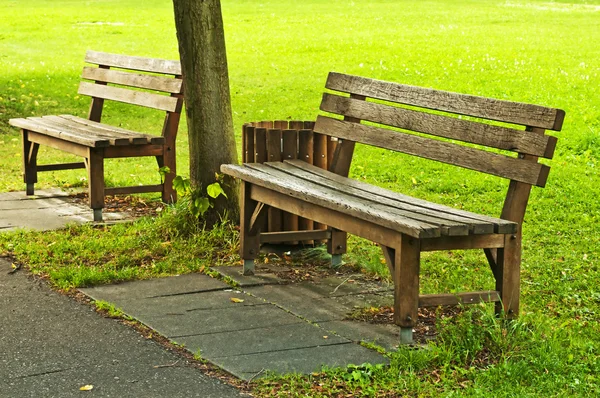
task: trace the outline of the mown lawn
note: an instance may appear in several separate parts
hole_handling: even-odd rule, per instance
[[[365,367],[332,371],[309,377],[292,377],[261,382],[255,386],[256,395],[337,396],[538,396],[599,396],[600,304],[599,254],[600,250],[600,179],[598,175],[600,144],[600,1],[378,1],[224,1],[223,5],[229,61],[236,138],[244,121],[288,119],[310,120],[316,116],[326,74],[331,70],[428,87],[561,108],[567,112],[564,130],[556,134],[559,141],[547,188],[534,188],[524,226],[521,320],[505,330],[489,313],[489,308],[477,308],[443,324],[438,341],[429,350],[392,352],[390,368]],[[178,55],[170,0],[22,1],[4,0],[0,5],[0,190],[22,190],[19,134],[6,123],[10,117],[56,113],[87,114],[88,100],[76,94],[85,49],[176,59]],[[86,284],[201,270],[215,261],[235,263],[236,232],[229,226],[203,239],[201,231],[177,234],[187,223],[170,214],[158,220],[144,220],[134,225],[102,230],[80,227],[44,234],[20,233],[0,236],[2,252],[10,253],[64,289]],[[358,148],[351,173],[356,178],[433,201],[498,216],[507,181],[376,149]],[[492,281],[482,254],[466,252],[427,254],[423,268],[423,293],[490,288]],[[153,160],[128,159],[109,162],[107,170],[108,183],[129,185],[158,178]],[[149,112],[129,113],[118,105],[109,105],[106,120],[129,128],[159,132],[160,115]],[[386,273],[377,247],[354,238],[347,259],[370,272]],[[83,171],[40,174],[40,186],[76,187],[85,185]],[[185,123],[180,128],[178,172],[186,174],[188,163]],[[40,157],[66,159],[64,154],[45,150]],[[146,253],[126,251],[135,241]]]

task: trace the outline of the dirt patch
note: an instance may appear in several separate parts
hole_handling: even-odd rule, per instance
[[[128,195],[124,196],[117,196],[109,195],[105,197],[104,205],[105,203],[104,211],[114,213],[126,213],[128,217],[137,218],[145,216],[155,216],[163,210],[165,206],[165,204],[158,200],[147,201],[137,196]],[[74,203],[84,206],[88,206],[88,194],[85,192],[72,195],[70,198]]]

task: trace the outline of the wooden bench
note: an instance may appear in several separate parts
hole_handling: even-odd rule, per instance
[[[38,172],[87,168],[89,191],[89,204],[93,211],[95,221],[101,221],[105,195],[156,192],[161,192],[163,202],[176,201],[176,195],[172,187],[172,181],[176,172],[176,138],[183,102],[183,87],[180,63],[176,61],[136,57],[88,51],[84,61],[95,66],[84,66],[78,94],[92,97],[88,119],[67,115],[20,118],[8,120],[10,124],[21,129],[23,146],[23,169],[27,195],[33,195]],[[169,170],[159,184],[138,186],[106,188],[104,178],[104,158],[155,156],[159,168],[166,166]],[[100,123],[105,99],[156,109],[166,112],[161,136],[142,133]],[[40,165],[36,164],[40,144],[84,157],[84,162]]]
[[[519,308],[521,248],[521,227],[532,185],[544,187],[550,168],[538,162],[538,157],[552,158],[557,138],[543,134],[546,129],[560,131],[565,111],[538,106],[416,87],[330,72],[325,88],[350,95],[324,93],[320,110],[344,117],[318,116],[314,132],[338,137],[339,141],[329,170],[323,170],[300,160],[238,165],[222,165],[222,172],[243,180],[241,191],[241,252],[245,273],[252,273],[261,241],[261,227],[267,207],[278,208],[329,226],[328,231],[295,231],[294,239],[301,240],[300,233],[315,239],[323,237],[328,239],[328,250],[335,258],[346,251],[346,232],[357,235],[380,244],[395,286],[394,321],[400,328],[400,342],[411,343],[419,307],[496,301],[496,311],[510,318],[517,316]],[[347,177],[356,142],[383,148],[463,167],[510,179],[508,190],[500,218],[491,217],[433,203],[380,188]],[[420,252],[456,249],[484,249],[496,282],[494,290],[452,294],[419,295]],[[282,232],[281,241],[291,239]],[[516,156],[508,156],[506,151],[517,152]],[[496,148],[491,152],[481,147]]]

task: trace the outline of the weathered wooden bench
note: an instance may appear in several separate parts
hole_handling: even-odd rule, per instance
[[[95,221],[101,221],[105,195],[156,192],[161,192],[163,201],[168,202],[177,199],[172,184],[176,171],[176,138],[183,102],[183,88],[180,63],[176,61],[136,57],[89,51],[85,55],[85,62],[99,67],[84,66],[78,93],[92,98],[88,119],[67,115],[20,118],[8,120],[10,124],[21,129],[23,146],[23,169],[27,195],[33,195],[38,172],[87,168],[89,191],[89,204],[93,211]],[[104,158],[155,156],[160,168],[165,167],[170,170],[162,177],[161,184],[106,188],[104,178]],[[161,136],[137,132],[106,124],[100,123],[105,99],[156,109],[166,112]],[[84,157],[84,162],[38,165],[37,157],[40,144]]]
[[[538,157],[552,158],[557,138],[543,134],[546,129],[560,131],[565,111],[532,105],[435,90],[334,73],[330,73],[325,88],[350,95],[325,93],[320,107],[323,111],[343,116],[343,120],[326,116],[318,117],[313,131],[340,138],[328,172],[300,160],[238,165],[222,165],[222,172],[243,180],[241,191],[241,252],[245,273],[252,273],[261,241],[261,226],[268,206],[281,209],[329,226],[328,231],[297,231],[293,238],[300,240],[302,232],[309,238],[328,238],[328,250],[335,258],[346,251],[346,232],[377,242],[381,247],[395,286],[394,321],[400,328],[400,342],[410,343],[419,307],[495,301],[496,311],[512,319],[519,311],[521,248],[521,227],[532,185],[544,187],[550,168],[538,162]],[[380,188],[347,177],[356,142],[383,148],[463,167],[510,179],[508,190],[500,218],[455,209]],[[451,294],[419,295],[420,252],[453,249],[484,249],[496,282],[494,290]],[[282,232],[281,241],[290,240],[289,233]],[[518,156],[508,156],[505,151],[516,152]],[[490,152],[480,147],[496,148]],[[515,125],[526,126],[519,130]]]

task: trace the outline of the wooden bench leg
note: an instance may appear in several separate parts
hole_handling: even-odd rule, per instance
[[[28,137],[28,133],[26,130],[22,130],[22,141],[23,145],[22,149],[23,151],[22,155],[23,163],[23,175],[26,186],[26,195],[34,195],[34,184],[37,183],[37,156],[39,148],[39,144],[29,141]]]
[[[258,256],[260,248],[260,229],[267,211],[267,207],[251,199],[250,196],[251,184],[244,181],[241,185],[241,194],[240,199],[241,203],[240,226],[240,256],[243,261],[243,271],[244,275],[254,275],[254,259]]]
[[[177,198],[177,194],[173,187],[173,181],[176,175],[175,148],[171,148],[170,146],[165,146],[165,151],[163,156],[156,156],[159,167],[168,167],[170,171],[164,175],[164,180],[162,186],[162,195],[161,200],[165,203],[172,203],[176,202]]]
[[[342,254],[346,253],[347,241],[347,233],[343,231],[333,228],[329,228],[331,233],[331,238],[327,240],[327,249],[328,253],[332,256],[331,265],[334,269],[342,265]]]
[[[89,195],[89,206],[93,209],[94,217],[94,221],[102,221],[102,209],[104,206],[104,190],[105,186],[104,181],[104,156],[103,149],[93,148],[89,148],[86,163],[88,173]]]
[[[519,312],[520,290],[520,274],[521,252],[521,232],[513,235],[505,235],[505,247],[497,250],[497,268],[496,289],[500,294],[501,302],[496,303],[496,313],[499,314],[503,313],[507,319],[512,319],[517,317]]]
[[[395,249],[394,262],[394,280],[395,290],[394,313],[394,322],[401,327],[400,336],[400,344],[409,344],[413,343],[412,330],[418,319],[419,282],[420,262],[420,240],[402,234],[401,238],[400,247]]]

